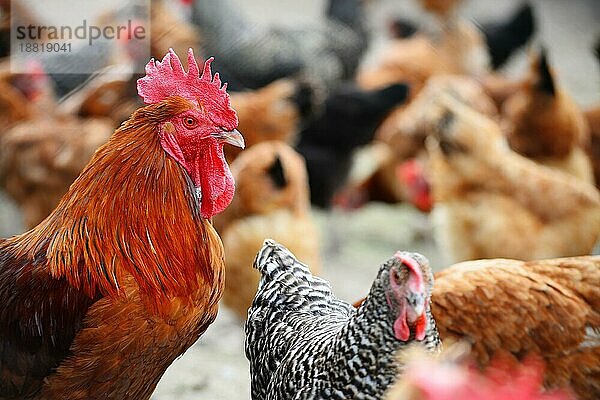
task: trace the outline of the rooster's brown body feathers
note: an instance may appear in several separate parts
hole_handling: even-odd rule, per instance
[[[103,398],[148,399],[167,367],[193,343],[215,318],[224,278],[223,247],[211,224],[200,216],[198,195],[192,182],[181,166],[166,154],[160,146],[155,127],[165,116],[178,115],[188,104],[178,98],[171,98],[139,110],[98,151],[51,215],[31,231],[0,242],[0,301],[3,305],[0,315],[0,398],[65,399],[98,399]]]

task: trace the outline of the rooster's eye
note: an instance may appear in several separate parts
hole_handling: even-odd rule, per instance
[[[186,128],[191,129],[195,128],[197,125],[198,124],[196,119],[190,116],[187,116],[183,118],[183,122]]]

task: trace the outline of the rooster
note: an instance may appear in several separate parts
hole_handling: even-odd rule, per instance
[[[433,279],[427,260],[419,254],[400,252],[382,265],[365,302],[356,311],[351,305],[336,298],[327,282],[311,275],[307,267],[296,259],[286,248],[268,239],[256,257],[255,266],[262,274],[257,294],[248,315],[246,326],[246,354],[250,362],[252,399],[280,400],[293,398],[314,399],[381,399],[401,368],[395,361],[395,352],[411,343],[420,343],[429,351],[436,351],[440,344],[436,328],[429,309],[429,300]]]
[[[187,73],[172,50],[159,62],[152,60],[146,65],[146,76],[138,80],[138,92],[147,105],[134,113],[95,154],[50,216],[26,233],[0,241],[0,358],[0,398],[59,399],[148,399],[169,364],[193,344],[215,318],[223,286],[224,268],[222,243],[208,220],[228,206],[233,196],[234,183],[223,153],[224,142],[243,147],[243,139],[236,129],[237,117],[218,75],[212,76],[209,58],[201,75],[190,48]]]

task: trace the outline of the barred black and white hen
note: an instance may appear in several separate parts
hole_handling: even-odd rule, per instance
[[[262,274],[257,294],[249,311],[246,326],[246,355],[250,362],[252,398],[268,400],[299,399],[382,399],[386,390],[394,381],[402,368],[395,357],[396,351],[414,342],[420,342],[429,352],[439,349],[440,341],[435,323],[430,313],[429,300],[434,278],[426,258],[416,253],[400,252],[382,265],[365,302],[357,309],[334,296],[327,281],[311,275],[308,268],[300,262],[286,248],[271,240],[266,240],[255,261],[255,266]]]

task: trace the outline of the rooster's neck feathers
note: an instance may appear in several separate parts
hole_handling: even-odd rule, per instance
[[[103,295],[119,295],[126,275],[131,275],[151,303],[158,305],[163,297],[188,296],[202,284],[199,280],[210,281],[215,278],[210,263],[210,224],[200,217],[198,195],[187,173],[162,150],[156,131],[156,123],[152,121],[153,106],[164,112],[164,107],[159,104],[139,110],[115,132],[107,144],[100,148],[50,216],[34,229],[16,238],[23,243],[22,250],[29,257],[38,253],[40,247],[46,247],[46,261],[53,276],[66,278],[71,285],[82,290],[92,298],[99,292]]]

